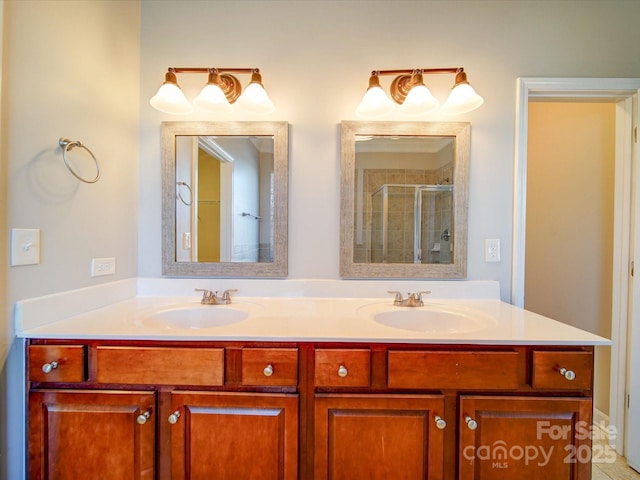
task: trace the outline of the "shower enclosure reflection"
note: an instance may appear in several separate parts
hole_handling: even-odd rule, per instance
[[[433,185],[383,184],[371,194],[371,228],[369,261],[373,263],[452,263],[453,239],[452,185]]]
[[[454,144],[454,137],[382,136],[368,136],[356,135],[355,161],[356,191],[354,262],[359,263],[386,263],[447,264],[452,262],[453,240]]]
[[[340,270],[343,277],[358,278],[464,278],[466,271],[468,196],[468,172],[470,125],[463,122],[366,122],[344,121],[342,125],[341,238]]]

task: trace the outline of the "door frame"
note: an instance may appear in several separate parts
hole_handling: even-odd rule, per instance
[[[528,103],[531,98],[588,101],[599,100],[616,102],[616,191],[614,219],[614,266],[612,320],[612,337],[610,395],[610,424],[617,426],[617,436],[614,443],[617,452],[623,455],[626,421],[627,379],[628,348],[627,344],[629,293],[629,275],[631,214],[631,184],[623,181],[623,171],[628,172],[625,178],[630,179],[634,120],[637,114],[634,110],[634,101],[640,89],[640,78],[575,78],[519,77],[517,87],[514,186],[513,239],[511,301],[515,306],[524,307],[527,163],[528,133]]]

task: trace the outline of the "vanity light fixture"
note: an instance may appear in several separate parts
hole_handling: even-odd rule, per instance
[[[258,68],[213,68],[169,67],[165,77],[165,81],[156,94],[150,101],[151,106],[164,113],[177,114],[187,114],[193,112],[193,107],[187,99],[178,84],[176,73],[208,73],[208,82],[193,102],[196,107],[209,112],[227,112],[231,110],[231,104],[237,102],[243,108],[250,111],[266,114],[271,112],[275,109],[262,84],[262,78]],[[251,80],[243,93],[239,80],[232,74],[251,74]]]
[[[453,88],[447,100],[440,111],[444,114],[460,114],[469,112],[481,106],[484,101],[482,97],[476,93],[467,80],[467,76],[462,67],[453,68],[408,69],[396,70],[375,70],[371,72],[368,89],[356,110],[357,114],[364,117],[377,117],[391,112],[399,104],[399,110],[408,115],[416,115],[429,113],[438,108],[439,103],[424,84],[423,75],[452,73],[456,74]],[[395,75],[390,87],[391,100],[386,94],[380,85],[379,77],[385,75]]]

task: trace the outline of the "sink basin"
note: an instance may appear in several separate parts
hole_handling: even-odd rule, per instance
[[[202,329],[218,327],[233,324],[245,320],[249,314],[245,309],[239,308],[232,305],[218,305],[214,306],[202,305],[196,306],[182,307],[167,309],[154,313],[142,319],[142,325],[150,327],[176,329]]]
[[[380,324],[395,328],[431,334],[454,334],[475,332],[495,326],[497,322],[495,318],[482,312],[464,309],[459,309],[447,306],[426,306],[422,307],[396,307],[392,310],[387,310],[373,314],[373,320]]]

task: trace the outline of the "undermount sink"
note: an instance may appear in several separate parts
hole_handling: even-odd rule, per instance
[[[181,307],[167,309],[156,312],[142,319],[142,324],[149,327],[176,329],[202,329],[218,327],[232,324],[240,322],[246,319],[249,314],[246,309],[235,307],[232,305],[218,305],[214,306],[202,305],[197,306]]]
[[[373,314],[372,319],[379,324],[395,328],[431,334],[454,334],[474,332],[493,327],[497,324],[497,319],[483,312],[440,305],[429,305],[421,307],[392,307],[383,311]]]

